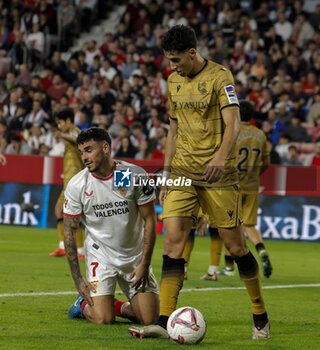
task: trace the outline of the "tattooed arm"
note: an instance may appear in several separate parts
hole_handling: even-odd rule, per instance
[[[145,223],[144,228],[144,241],[143,252],[142,257],[140,262],[134,269],[132,276],[133,287],[137,288],[141,285],[144,286],[148,281],[149,267],[151,263],[151,260],[156,239],[156,215],[155,208],[153,202],[146,205],[139,207],[139,211]]]
[[[79,264],[77,251],[76,238],[76,232],[79,227],[80,223],[80,218],[71,218],[64,216],[64,243],[66,252],[66,256],[68,260],[73,280],[78,291],[85,299],[91,307],[93,304],[92,298],[90,296],[90,285],[85,278],[82,277]]]

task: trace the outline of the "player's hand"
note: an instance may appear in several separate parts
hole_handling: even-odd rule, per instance
[[[200,217],[197,224],[196,229],[199,236],[204,236],[206,229],[208,224],[205,218],[204,217]]]
[[[89,283],[86,279],[81,277],[76,283],[76,286],[78,291],[84,298],[90,306],[93,306],[93,300],[91,296],[90,295],[90,291],[95,292],[95,287]]]
[[[167,191],[167,187],[166,186],[162,186],[164,187],[161,187],[159,195],[159,202],[162,207],[163,205],[164,199],[166,195]]]
[[[210,184],[216,182],[221,178],[222,174],[223,174],[225,161],[216,157],[215,158],[211,160],[211,162],[206,166],[203,176],[204,174],[204,179]]]
[[[135,267],[132,274],[131,279],[132,287],[136,289],[141,288],[141,290],[143,293],[146,286],[147,285],[149,285],[149,266],[141,263]]]

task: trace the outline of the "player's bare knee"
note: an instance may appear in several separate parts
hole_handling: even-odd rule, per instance
[[[238,258],[243,256],[247,254],[248,252],[248,251],[247,247],[240,245],[230,245],[232,246],[228,246],[227,248],[229,252],[234,258]]]
[[[182,257],[184,248],[185,242],[183,239],[177,240],[175,237],[171,236],[166,237],[165,235],[164,240],[164,254],[169,256],[172,258],[177,259]]]
[[[169,240],[164,244],[164,254],[169,256],[172,258],[179,258],[182,256],[184,245],[179,242],[173,242]]]
[[[154,314],[149,314],[151,315],[141,315],[141,316],[138,321],[139,321],[140,324],[145,326],[146,325],[156,324],[158,320],[158,315]]]
[[[99,324],[113,324],[115,321],[114,317],[111,317],[107,315],[96,315],[91,321],[92,323]]]

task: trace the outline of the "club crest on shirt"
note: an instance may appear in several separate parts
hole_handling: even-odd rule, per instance
[[[198,85],[198,90],[202,95],[207,94],[206,82],[199,82]]]
[[[117,188],[116,190],[121,196],[125,198],[127,194],[128,190],[129,189],[123,188]]]

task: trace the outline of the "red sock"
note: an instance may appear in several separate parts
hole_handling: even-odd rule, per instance
[[[84,310],[86,305],[87,305],[87,301],[85,300],[82,301],[80,306],[83,314],[84,314]]]
[[[119,316],[122,317],[121,310],[122,305],[126,302],[124,301],[115,299],[114,303],[115,315],[115,316]]]

